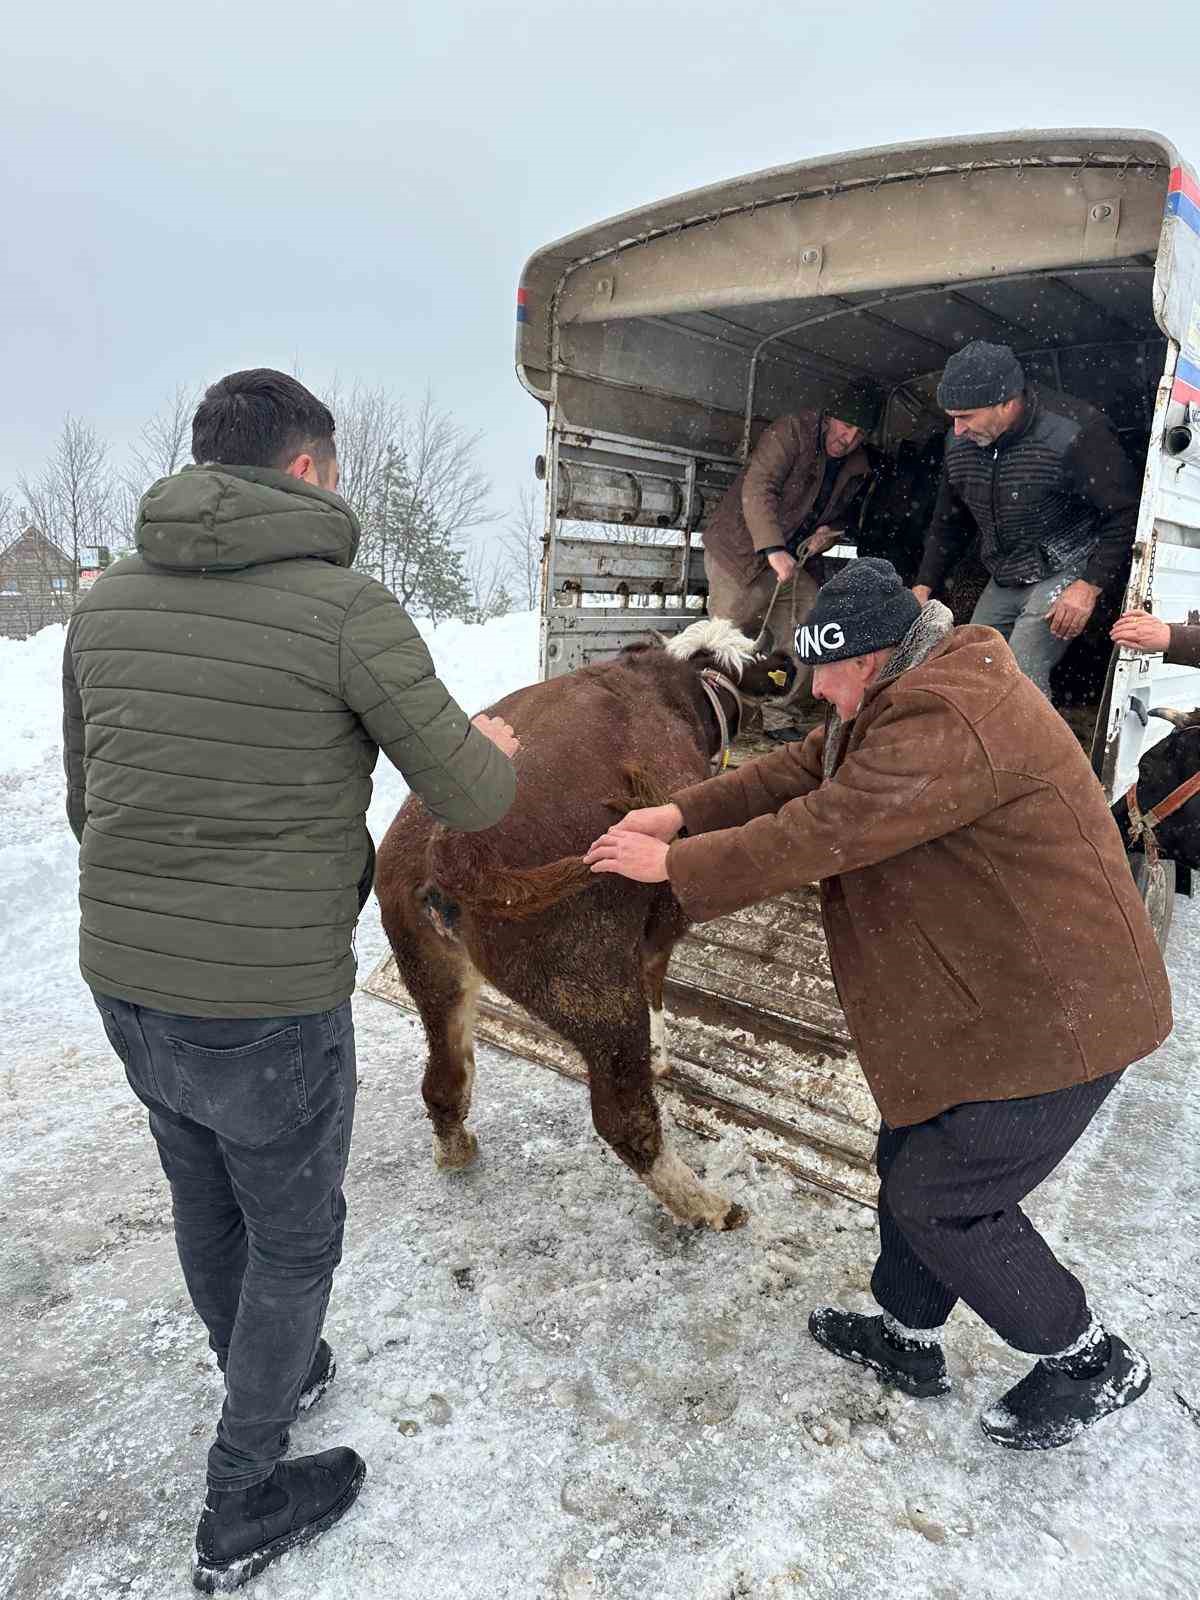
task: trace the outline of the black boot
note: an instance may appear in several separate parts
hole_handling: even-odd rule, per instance
[[[886,1326],[883,1316],[871,1316],[822,1306],[812,1313],[809,1320],[809,1332],[822,1347],[843,1358],[872,1369],[885,1381],[916,1397],[929,1397],[946,1393],[951,1387],[941,1346],[936,1341],[920,1342],[897,1338]]]
[[[193,1569],[193,1586],[205,1594],[231,1592],[239,1588],[284,1553],[313,1540],[336,1523],[353,1504],[365,1479],[366,1465],[353,1449],[339,1448],[278,1463],[269,1478],[247,1490],[222,1492],[210,1489],[197,1531]]]
[[[1149,1386],[1152,1374],[1147,1359],[1115,1335],[1107,1335],[1109,1355],[1090,1372],[1076,1362],[1043,1359],[1019,1382],[981,1416],[981,1425],[986,1437],[1007,1448],[1027,1450],[1048,1450],[1067,1444],[1092,1425],[1139,1398]]]

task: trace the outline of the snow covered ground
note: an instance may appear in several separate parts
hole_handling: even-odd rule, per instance
[[[1156,1380],[1146,1399],[1078,1443],[1052,1455],[1009,1455],[983,1440],[976,1417],[1027,1365],[961,1308],[951,1322],[952,1396],[909,1402],[818,1350],[804,1331],[809,1307],[826,1299],[864,1307],[872,1253],[871,1214],[811,1194],[752,1162],[734,1129],[715,1144],[674,1133],[690,1159],[752,1208],[751,1225],[729,1237],[680,1231],[598,1143],[578,1087],[488,1047],[480,1051],[475,1118],[483,1159],[464,1176],[435,1173],[419,1091],[422,1039],[412,1019],[364,995],[356,1000],[362,1084],[350,1174],[347,1246],[326,1329],[339,1356],[339,1377],[323,1404],[294,1430],[298,1450],[352,1443],[370,1470],[360,1502],[334,1532],[265,1573],[248,1592],[264,1600],[875,1600],[1022,1600],[1031,1593],[1074,1600],[1195,1600],[1200,1593],[1200,1160],[1200,908],[1182,902],[1172,937],[1177,1029],[1167,1047],[1132,1072],[1067,1165],[1030,1207],[1110,1323],[1149,1352]],[[22,644],[0,642],[0,1089],[0,1596],[23,1600],[182,1596],[220,1384],[177,1274],[166,1191],[140,1109],[127,1089],[74,966],[74,845],[63,818],[58,743],[58,628]],[[479,628],[445,625],[431,639],[440,671],[471,710],[535,675],[534,619],[516,616]],[[392,771],[381,771],[371,822],[380,835],[404,790]],[[364,976],[382,948],[373,904],[358,936]]]

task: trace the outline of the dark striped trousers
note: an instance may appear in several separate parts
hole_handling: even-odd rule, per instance
[[[894,1129],[882,1124],[878,1144],[880,1254],[870,1284],[877,1303],[900,1323],[911,1328],[939,1328],[960,1298],[1015,1349],[1042,1356],[1067,1348],[1084,1332],[1091,1318],[1082,1284],[1059,1262],[1018,1204],[1052,1172],[1083,1132],[1121,1075],[1117,1072],[1092,1082],[1036,1097],[959,1105],[922,1124]]]

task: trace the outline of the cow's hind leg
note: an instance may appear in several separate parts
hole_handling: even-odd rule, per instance
[[[664,1003],[664,983],[671,954],[676,943],[686,930],[687,923],[673,895],[665,894],[653,904],[644,932],[642,944],[642,971],[643,989],[649,1009],[650,1043],[650,1066],[654,1078],[664,1078],[671,1071]]]
[[[428,1057],[421,1090],[433,1129],[434,1160],[439,1168],[454,1170],[469,1166],[479,1152],[476,1137],[463,1126],[470,1109],[475,1070],[473,1035],[480,976],[460,941],[437,934],[419,911],[392,943],[399,970],[423,1022],[428,1044]]]

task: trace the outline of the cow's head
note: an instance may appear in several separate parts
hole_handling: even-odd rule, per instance
[[[763,700],[785,696],[793,686],[796,674],[796,663],[786,651],[763,652],[756,649],[755,643],[724,618],[706,618],[691,625],[670,639],[666,646],[668,654],[699,669],[710,667],[730,678],[742,696],[748,699]]]
[[[1171,722],[1177,730],[1147,751],[1139,761],[1137,791],[1139,808],[1144,812],[1161,801],[1200,770],[1200,712],[1184,713],[1156,707],[1150,714]],[[1155,832],[1161,855],[1200,870],[1200,796],[1196,796],[1162,821]],[[1128,844],[1126,803],[1123,797],[1113,809]]]

